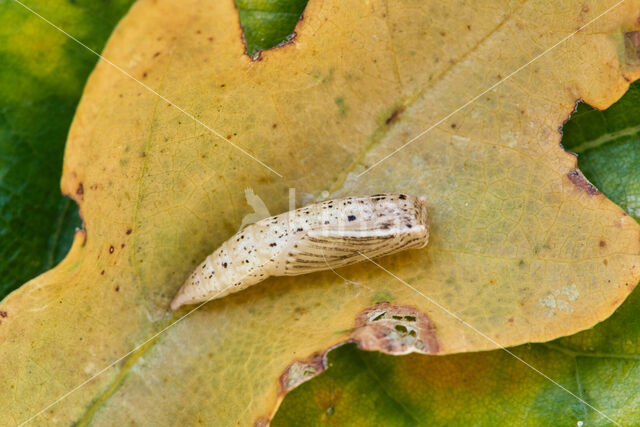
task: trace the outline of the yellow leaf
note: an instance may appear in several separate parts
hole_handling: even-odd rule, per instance
[[[310,1],[293,42],[265,53],[254,63],[245,55],[233,2],[143,0],[136,4],[114,33],[103,55],[123,70],[101,60],[89,81],[69,135],[61,189],[77,198],[87,233],[78,235],[71,252],[58,267],[23,286],[1,303],[7,315],[0,325],[0,412],[19,423],[37,414],[35,421],[160,424],[172,423],[247,424],[266,421],[284,392],[325,368],[322,354],[331,346],[356,338],[362,347],[394,352],[420,351],[440,354],[481,350],[547,340],[588,328],[612,314],[640,278],[640,227],[585,180],[576,167],[576,157],[561,150],[559,129],[579,98],[601,108],[613,103],[640,73],[626,34],[639,27],[640,2],[629,0],[589,24],[614,3],[519,1],[484,6],[420,1],[372,2]],[[407,284],[372,263],[300,277],[274,278],[247,290],[210,303],[173,325],[188,309],[170,314],[168,304],[193,267],[236,231],[253,208],[244,201],[245,188],[252,188],[273,214],[289,210],[288,189],[295,188],[299,204],[323,197],[396,192],[425,195],[431,220],[430,243],[424,250],[402,253],[376,261]]]

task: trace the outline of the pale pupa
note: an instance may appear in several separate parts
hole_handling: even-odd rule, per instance
[[[321,202],[258,221],[242,230],[225,242],[202,262],[184,283],[171,303],[173,311],[181,306],[219,298],[244,289],[260,282],[271,276],[297,275],[341,267],[365,260],[365,256],[371,258],[387,255],[408,249],[424,247],[428,241],[428,229],[425,199],[404,194],[377,194],[379,195],[351,197]]]

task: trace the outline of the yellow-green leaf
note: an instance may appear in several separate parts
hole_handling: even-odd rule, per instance
[[[0,306],[7,314],[0,325],[1,390],[0,411],[19,423],[37,414],[40,422],[247,424],[268,419],[284,392],[323,369],[322,352],[356,335],[364,347],[400,352],[425,349],[443,354],[547,340],[588,328],[606,317],[623,301],[640,277],[640,226],[581,177],[574,156],[561,150],[558,130],[579,97],[600,108],[614,102],[640,73],[632,50],[625,48],[625,34],[639,27],[640,2],[628,0],[579,32],[571,34],[610,7],[606,2],[582,3],[511,2],[485,6],[418,2],[382,3],[310,2],[292,43],[264,53],[255,63],[245,55],[233,2],[141,0],[113,33],[104,55],[134,79],[101,60],[88,82],[69,136],[63,174],[62,190],[76,195],[86,226],[86,235],[78,235],[71,252],[59,266],[13,292]],[[244,188],[251,187],[275,214],[288,210],[289,188],[295,188],[299,204],[322,197],[400,191],[426,196],[431,219],[430,246],[379,260],[381,265],[418,290],[420,294],[371,263],[307,276],[273,279],[241,293],[208,304],[171,327],[187,310],[169,314],[168,303],[194,265],[235,232],[250,209],[244,199]],[[395,316],[416,329],[417,337],[437,344],[426,347],[394,327]],[[470,328],[430,301],[437,303],[475,328]],[[378,161],[408,142],[407,146],[378,165]],[[253,159],[251,155],[278,172],[283,179]],[[382,314],[385,328],[373,322]],[[544,50],[573,35],[553,49]]]
[[[353,346],[340,346],[327,355],[329,370],[287,394],[271,423],[273,427],[287,425],[355,425],[373,420],[379,425],[472,425],[476,426],[569,425],[638,425],[640,421],[640,395],[636,391],[640,385],[639,354],[640,319],[637,314],[640,306],[640,293],[637,288],[607,320],[586,331],[548,343],[528,344],[507,351],[499,350],[461,355],[437,356],[411,355],[400,357],[358,350]],[[588,178],[610,198],[621,205],[633,217],[640,220],[640,212],[635,201],[640,201],[640,152],[637,148],[640,141],[640,80],[636,80],[620,100],[603,112],[581,103],[562,128],[562,145],[569,150],[579,152],[578,164]]]

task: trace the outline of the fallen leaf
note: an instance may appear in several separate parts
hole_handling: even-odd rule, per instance
[[[83,199],[77,199],[87,229],[61,264],[8,296],[1,304],[8,316],[0,326],[0,355],[10,369],[0,370],[0,378],[5,387],[0,409],[18,423],[38,413],[54,422],[137,423],[246,423],[266,421],[287,389],[280,374],[296,374],[293,385],[319,371],[318,354],[350,338],[355,319],[387,294],[392,310],[414,310],[425,317],[438,345],[428,345],[442,354],[548,340],[584,329],[609,316],[639,280],[640,226],[590,185],[576,168],[575,157],[562,151],[558,130],[579,97],[600,108],[616,101],[639,72],[629,59],[624,34],[638,27],[639,3],[625,2],[551,51],[544,51],[607,9],[608,4],[563,4],[561,11],[546,3],[516,2],[480,8],[414,2],[406,4],[311,2],[296,30],[295,41],[251,61],[244,52],[236,10],[231,2],[138,2],[112,35],[104,54],[138,82],[101,61],[90,78],[69,135],[63,173],[62,192],[74,195],[82,184]],[[252,187],[273,213],[287,211],[289,188],[295,188],[300,202],[330,196],[398,191],[426,195],[431,219],[431,240],[426,250],[409,252],[380,260],[380,264],[422,292],[425,298],[372,264],[365,263],[338,271],[348,282],[331,272],[269,281],[243,292],[208,304],[149,342],[145,341],[179,318],[168,313],[167,304],[191,269],[237,229],[249,209],[243,198],[245,187]],[[436,123],[431,131],[358,178],[362,171]],[[225,138],[226,142],[175,108],[176,104]],[[477,330],[470,329],[427,299],[433,299]],[[284,176],[284,180],[239,150],[237,146]],[[140,85],[140,81],[162,95],[164,100]]]

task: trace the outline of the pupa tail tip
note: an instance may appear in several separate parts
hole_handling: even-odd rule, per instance
[[[181,294],[177,294],[171,302],[170,305],[170,309],[173,311],[175,311],[183,305],[183,301],[181,301]]]

